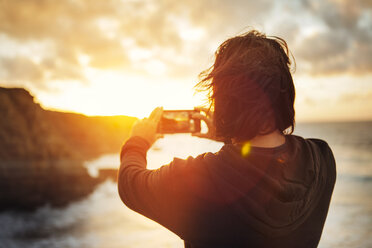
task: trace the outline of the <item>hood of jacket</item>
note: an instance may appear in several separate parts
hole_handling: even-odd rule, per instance
[[[248,147],[243,145],[226,144],[217,154],[207,154],[205,158],[206,162],[214,166],[213,179],[219,181],[218,198],[221,203],[233,210],[234,215],[252,228],[266,236],[272,237],[286,235],[299,227],[309,216],[318,203],[324,189],[326,175],[326,166],[322,165],[324,160],[320,149],[316,142],[289,134],[286,138],[285,144],[275,148]]]

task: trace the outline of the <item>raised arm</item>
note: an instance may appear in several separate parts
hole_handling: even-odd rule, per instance
[[[195,197],[190,197],[195,192],[195,186],[199,185],[200,179],[194,180],[195,176],[199,177],[200,173],[195,172],[202,166],[196,166],[201,164],[203,160],[203,154],[195,158],[190,157],[186,160],[179,159],[175,158],[171,163],[156,170],[150,170],[146,169],[147,164],[146,155],[147,151],[150,147],[150,141],[156,139],[151,135],[151,128],[146,128],[146,126],[152,125],[151,122],[138,124],[133,128],[132,137],[123,145],[120,156],[121,163],[118,175],[118,189],[120,197],[124,203],[131,209],[159,223],[183,238],[190,237],[192,231],[190,221],[194,220],[191,216]],[[140,128],[146,129],[139,133]],[[146,133],[147,137],[142,134]],[[155,136],[155,128],[153,133]]]
[[[171,163],[156,170],[150,170],[146,169],[146,152],[150,145],[142,138],[137,136],[129,139],[123,147],[121,153],[121,164],[118,177],[118,188],[119,194],[123,202],[131,209],[159,223],[184,239],[192,237],[194,231],[190,222],[195,221],[193,210],[196,204],[193,196],[198,189],[202,188],[201,185],[204,181],[201,177],[200,169],[205,155],[200,155],[196,158],[190,157],[186,160],[175,158]]]
[[[154,219],[154,212],[146,202],[150,200],[153,186],[151,180],[155,176],[151,176],[154,172],[146,169],[147,163],[146,158],[147,150],[150,148],[157,138],[156,129],[162,114],[162,108],[157,108],[150,114],[149,118],[145,118],[136,122],[133,126],[130,139],[123,145],[120,155],[120,159],[121,163],[118,175],[118,186],[119,194],[122,200],[128,207],[149,217]]]

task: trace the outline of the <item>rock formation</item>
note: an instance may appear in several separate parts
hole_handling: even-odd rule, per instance
[[[0,88],[0,210],[9,209],[33,209],[44,204],[50,204],[56,206],[61,206],[85,196],[93,191],[96,185],[114,174],[115,170],[109,172],[105,171],[100,178],[91,178],[83,164],[84,160],[91,159],[105,153],[118,152],[121,144],[127,137],[131,126],[137,118],[123,116],[105,117],[89,117],[79,114],[67,113],[44,110],[40,105],[35,103],[29,92],[21,88]]]

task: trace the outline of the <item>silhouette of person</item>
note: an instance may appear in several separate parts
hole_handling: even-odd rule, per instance
[[[210,103],[210,111],[203,109],[202,114],[195,114],[194,118],[203,119],[208,125],[208,133],[198,133],[193,135],[205,138],[224,141],[225,145],[217,153],[206,153],[184,160],[176,158],[170,163],[156,170],[146,170],[146,152],[156,140],[156,129],[162,114],[162,108],[156,108],[149,117],[138,122],[133,127],[131,136],[122,147],[120,169],[118,175],[118,191],[123,202],[131,209],[159,223],[183,239],[186,247],[317,247],[327,215],[336,177],[335,161],[331,150],[325,141],[318,139],[306,139],[292,134],[295,124],[295,113],[294,108],[295,90],[290,69],[291,62],[287,45],[283,39],[276,37],[267,37],[263,34],[254,30],[232,38],[222,43],[216,52],[214,65],[202,73],[198,87],[209,91]]]

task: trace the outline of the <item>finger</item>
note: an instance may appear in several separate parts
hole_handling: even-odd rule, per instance
[[[150,120],[151,118],[151,120],[155,118],[156,114],[157,115],[160,108],[161,107],[156,107],[151,113],[149,117]]]
[[[157,113],[158,109],[158,107],[156,107],[151,113],[149,117],[149,119],[153,119]]]
[[[200,119],[204,121],[207,125],[209,130],[211,130],[211,129],[213,126],[212,120],[208,117],[204,115],[197,113],[193,114],[192,113],[192,118],[196,119]]]
[[[150,113],[149,119],[157,122],[160,120],[163,110],[162,107],[158,107],[154,109],[151,114]]]
[[[195,110],[205,112],[206,114],[211,111],[207,108],[200,106],[198,106],[194,108]]]
[[[163,114],[163,107],[159,107],[157,111],[156,115],[153,120],[157,123],[159,122]]]
[[[205,120],[209,118],[207,117],[206,116],[199,113],[193,113],[192,116],[192,118],[196,119],[200,119],[205,121]]]

